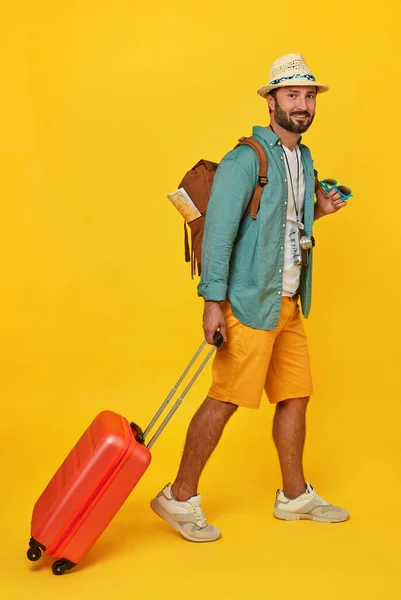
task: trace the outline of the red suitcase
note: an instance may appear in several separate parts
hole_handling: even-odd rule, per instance
[[[79,563],[94,544],[126,500],[147,469],[151,461],[150,449],[181,403],[186,394],[216,349],[224,340],[217,331],[213,347],[148,444],[145,444],[145,438],[172,398],[206,343],[202,344],[143,434],[139,426],[112,411],[104,411],[98,414],[68,455],[35,504],[31,522],[31,536],[27,558],[32,561],[39,560],[43,552],[57,559],[52,568],[54,575],[61,575]]]

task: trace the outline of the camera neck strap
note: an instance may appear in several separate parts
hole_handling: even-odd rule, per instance
[[[284,157],[287,165],[291,186],[292,196],[295,210],[296,214],[297,222],[300,223],[299,209],[300,203],[300,195],[299,191],[300,183],[300,166],[298,150],[298,146],[296,146],[295,151],[297,163],[297,196],[295,196],[295,192],[293,178],[291,169],[286,152],[284,146],[282,146],[283,150]]]

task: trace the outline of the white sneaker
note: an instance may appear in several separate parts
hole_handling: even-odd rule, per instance
[[[322,522],[330,522],[330,523],[347,521],[349,514],[345,509],[330,504],[322,498],[316,493],[311,485],[308,482],[306,492],[294,499],[288,499],[284,494],[282,490],[277,491],[274,511],[273,513],[276,518],[286,520],[310,520]]]
[[[188,540],[196,542],[204,542],[215,541],[221,537],[221,532],[213,526],[207,523],[205,515],[201,507],[201,498],[200,494],[191,498],[187,501],[178,501],[173,497],[170,484],[167,484],[159,494],[151,501],[150,505],[154,512],[169,524]]]

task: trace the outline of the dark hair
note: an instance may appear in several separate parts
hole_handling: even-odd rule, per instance
[[[275,99],[273,100],[277,101],[276,97],[277,95],[278,88],[276,88],[272,90],[267,94],[270,95]],[[271,115],[271,110],[269,106],[269,112]]]

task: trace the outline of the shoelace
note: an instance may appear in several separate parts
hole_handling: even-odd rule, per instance
[[[314,490],[313,492],[309,494],[312,496],[313,500],[319,504],[323,504],[324,502],[323,498],[318,495]]]
[[[195,517],[196,522],[199,527],[202,528],[206,527],[207,525],[206,517],[201,507],[199,506],[190,506],[191,511]]]

